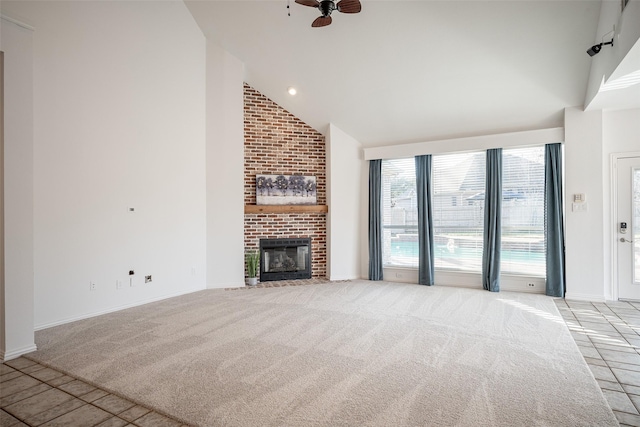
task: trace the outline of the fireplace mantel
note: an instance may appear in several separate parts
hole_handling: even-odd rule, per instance
[[[328,213],[328,205],[245,205],[244,213],[247,214],[272,213]]]

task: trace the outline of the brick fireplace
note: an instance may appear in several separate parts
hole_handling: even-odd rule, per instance
[[[255,205],[255,174],[312,175],[317,177],[317,205],[326,205],[326,161],[324,136],[245,83],[244,88],[244,148],[245,152],[244,197],[245,205]],[[297,212],[293,213],[244,213],[244,239],[246,248],[259,249],[260,239],[311,238],[311,277],[316,278],[324,278],[327,274],[326,239],[326,213],[314,212]]]

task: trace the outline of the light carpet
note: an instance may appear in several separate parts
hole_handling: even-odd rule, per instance
[[[36,332],[37,350],[28,357],[193,425],[207,426],[616,426],[617,422],[550,297],[538,295],[380,282],[357,281],[306,286],[233,291],[207,290]]]

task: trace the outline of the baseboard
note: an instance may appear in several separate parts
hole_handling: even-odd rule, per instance
[[[34,344],[9,351],[0,350],[0,361],[5,362],[19,357],[25,354],[30,353],[37,350],[37,346]]]
[[[541,277],[509,274],[502,274],[500,278],[500,290],[504,291],[543,294],[546,292],[545,285],[545,278]],[[458,287],[476,289],[482,289],[482,277],[480,273],[473,272],[457,271],[435,270],[435,285],[439,286]],[[403,283],[418,283],[418,268],[384,268],[384,280]]]
[[[482,285],[476,285],[476,284],[461,282],[463,283],[435,283],[435,285],[433,286],[445,287],[460,288],[471,289],[475,289],[482,290],[483,289]]]
[[[564,299],[581,301],[598,302],[606,302],[604,295],[575,293],[567,292]]]
[[[231,283],[227,282],[221,283],[208,283],[206,289],[217,289],[234,288],[238,288],[245,287],[246,283],[243,281],[241,282]]]
[[[34,330],[37,331],[73,322],[106,314],[155,302],[200,291],[205,289],[198,288],[200,289],[193,289],[183,292],[169,294],[132,303],[113,307],[107,309],[72,317],[53,322],[48,323],[35,326]]]
[[[349,276],[343,275],[345,276],[337,275],[335,276],[330,276],[328,279],[331,281],[342,281],[357,280],[361,278],[358,276]]]

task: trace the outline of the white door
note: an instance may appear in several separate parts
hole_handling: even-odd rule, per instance
[[[640,156],[630,158],[618,158],[617,163],[617,222],[616,226],[617,238],[617,256],[618,294],[620,299],[640,300]]]

